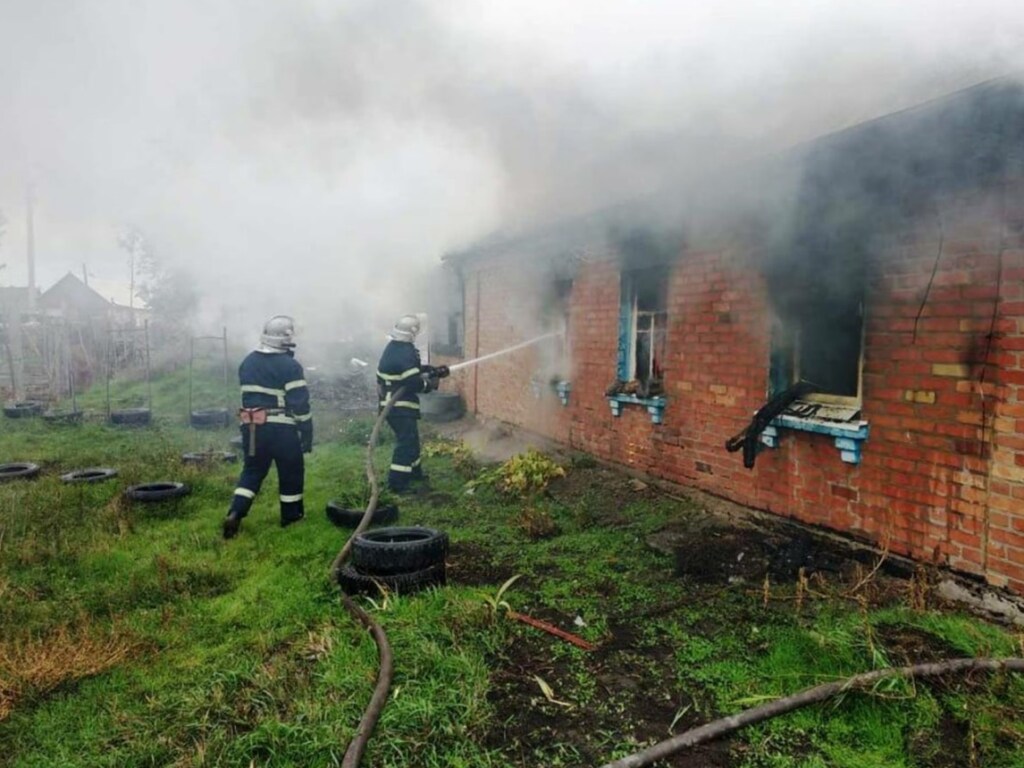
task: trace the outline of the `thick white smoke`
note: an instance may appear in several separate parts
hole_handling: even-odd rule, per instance
[[[756,156],[1023,66],[1024,15],[1013,0],[962,2],[753,2],[479,2],[203,0],[3,0],[0,4],[0,207],[10,219],[0,253],[3,283],[24,283],[23,189],[30,179],[37,189],[38,280],[44,286],[85,262],[97,277],[127,279],[125,255],[115,247],[118,226],[139,225],[163,257],[192,271],[205,294],[203,323],[251,336],[262,317],[288,311],[324,339],[362,325],[380,326],[415,303],[418,279],[443,252],[496,229],[518,229],[642,193],[675,178],[709,174],[718,164]]]

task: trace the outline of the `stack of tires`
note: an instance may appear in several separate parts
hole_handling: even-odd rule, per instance
[[[347,594],[376,594],[384,590],[394,593],[407,594],[430,586],[446,584],[445,558],[448,550],[448,535],[442,531],[424,527],[389,527],[363,532],[352,539],[351,560],[343,566],[338,575],[340,588]]]

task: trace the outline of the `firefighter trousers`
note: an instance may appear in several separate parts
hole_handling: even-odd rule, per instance
[[[396,436],[396,443],[393,453],[388,478],[388,487],[394,492],[404,492],[412,481],[423,478],[421,463],[418,421],[414,416],[389,414],[386,421]]]
[[[281,522],[286,523],[303,518],[304,459],[300,437],[294,425],[269,423],[256,427],[255,455],[249,456],[249,425],[241,426],[244,456],[244,465],[232,501],[229,514],[237,514],[244,517],[248,512],[272,464],[276,464],[279,484]]]

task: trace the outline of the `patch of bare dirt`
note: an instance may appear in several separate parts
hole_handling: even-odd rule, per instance
[[[551,655],[550,644],[562,641],[524,631],[523,638],[511,646],[500,662],[488,697],[497,709],[496,723],[485,737],[487,745],[502,750],[515,765],[543,765],[559,756],[558,745],[572,745],[580,765],[598,765],[608,761],[610,744],[621,742],[622,733],[631,733],[637,741],[637,750],[706,721],[708,716],[699,714],[690,694],[677,688],[670,673],[674,651],[669,646],[638,647],[628,628],[616,628],[611,641],[587,657],[586,673],[593,683],[592,698],[587,702],[566,701],[560,704],[548,701],[537,678],[547,684],[560,702],[559,692],[571,688],[578,673],[564,658]],[[728,768],[735,765],[729,741],[720,741],[678,754],[658,765],[680,768]]]
[[[921,629],[900,624],[880,626],[875,632],[876,641],[884,647],[893,665],[905,665],[937,662],[962,656],[961,652],[941,638]]]
[[[647,483],[605,467],[596,466],[592,467],[572,467],[565,476],[554,480],[547,490],[547,495],[559,504],[576,509],[579,515],[594,522],[609,525],[618,525],[630,522],[625,511],[629,504],[657,498],[663,496],[657,489]]]
[[[480,544],[470,541],[453,543],[450,547],[446,560],[447,579],[449,583],[471,586],[480,586],[499,585],[512,576],[514,572],[510,564],[494,561],[492,553]]]

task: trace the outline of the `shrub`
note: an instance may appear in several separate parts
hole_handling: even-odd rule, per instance
[[[474,484],[492,486],[503,494],[521,497],[542,492],[552,480],[565,475],[565,469],[534,448],[529,450],[510,459],[496,468],[483,473]]]

